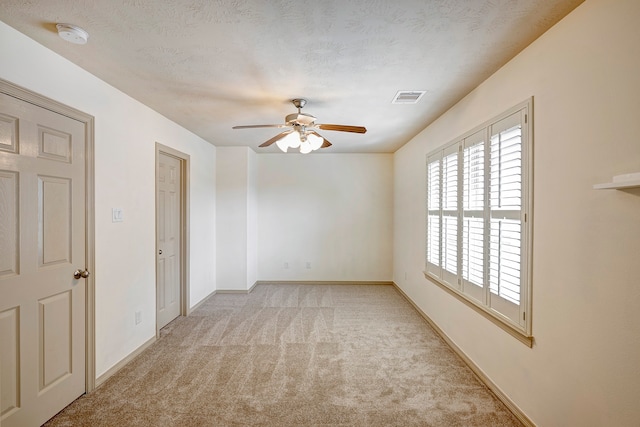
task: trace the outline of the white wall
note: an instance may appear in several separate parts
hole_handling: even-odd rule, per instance
[[[640,322],[637,317],[640,300],[640,189],[625,191],[594,191],[591,185],[609,181],[613,175],[640,171],[640,3],[636,0],[588,0],[395,154],[394,251],[394,279],[414,300],[479,367],[539,426],[638,426],[640,386]],[[530,96],[534,96],[534,188],[533,319],[534,347],[528,348],[424,278],[425,194],[425,154],[437,146],[447,142]]]
[[[191,155],[191,239],[190,244],[191,306],[215,289],[215,147],[4,24],[0,21],[0,77],[75,108],[95,117],[95,211],[96,265],[94,273],[96,288],[96,371],[99,376],[155,335],[155,143],[159,142]],[[111,207],[121,207],[124,213],[124,223],[111,223]],[[142,311],[142,323],[135,325],[135,311]]]
[[[390,281],[392,276],[393,178],[393,158],[391,154],[340,154],[316,153],[311,155],[289,154],[261,154],[257,155],[258,253],[258,272],[260,280],[363,281]],[[308,261],[312,268],[306,268]]]
[[[255,160],[255,154],[249,147],[218,147],[217,153],[217,281],[219,290],[247,290],[256,282],[255,203],[255,175],[253,171]]]
[[[258,265],[258,217],[257,194],[257,154],[252,150],[248,148],[247,177],[247,271],[246,286],[249,290],[259,279],[257,267]]]

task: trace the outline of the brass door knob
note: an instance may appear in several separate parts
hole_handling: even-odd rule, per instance
[[[76,270],[74,273],[74,278],[77,279],[84,278],[88,278],[90,274],[88,270]]]

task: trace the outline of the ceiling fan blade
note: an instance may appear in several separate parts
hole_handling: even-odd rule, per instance
[[[314,127],[324,130],[339,131],[346,132],[359,133],[363,134],[367,131],[365,127],[359,126],[340,125],[334,124],[318,124]]]
[[[259,145],[262,148],[267,147],[291,133],[295,131],[293,130],[289,130],[283,132],[279,134]]]
[[[281,128],[288,127],[288,125],[284,124],[267,124],[263,125],[247,125],[233,126],[232,129],[240,129],[259,128]]]
[[[319,147],[322,148],[327,148],[331,146],[332,144],[325,138],[316,132],[314,131],[310,131],[309,133],[314,135],[323,139],[323,144]]]

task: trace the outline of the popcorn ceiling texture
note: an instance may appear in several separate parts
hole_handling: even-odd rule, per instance
[[[232,125],[281,123],[285,115],[295,111],[287,101],[300,96],[310,99],[306,111],[318,117],[319,122],[366,126],[370,132],[363,136],[329,131],[322,135],[333,142],[332,152],[393,152],[582,2],[584,0],[395,0],[356,0],[347,2],[330,0],[230,0],[212,1],[178,0],[169,1],[125,0],[78,2],[74,0],[3,0],[1,20],[195,133],[215,145],[248,145],[254,147],[275,134],[270,130],[232,131]],[[57,21],[79,25],[91,34],[87,46],[70,45],[58,37],[54,28]],[[390,105],[397,90],[427,90],[420,103],[412,107]]]
[[[209,299],[189,317],[180,317],[162,330],[160,339],[91,394],[82,396],[45,425],[49,427],[70,426],[320,426],[520,426],[519,422],[474,375],[392,285],[327,285],[261,284],[250,294],[218,294]]]

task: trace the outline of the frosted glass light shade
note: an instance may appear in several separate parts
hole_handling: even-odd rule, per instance
[[[276,143],[280,150],[286,153],[289,148],[300,148],[300,153],[305,154],[309,153],[320,148],[324,142],[324,138],[310,133],[302,136],[298,131],[293,131],[277,141]]]
[[[312,148],[312,147],[309,141],[308,140],[303,142],[300,145],[300,153],[305,154],[309,153],[314,150]]]
[[[300,137],[298,132],[291,132],[276,142],[277,146],[284,152],[286,153],[288,148],[296,148],[300,146]]]
[[[323,142],[323,138],[314,134],[308,134],[307,137],[307,141],[308,141],[310,145],[312,150],[316,150],[320,148],[322,146]]]
[[[280,150],[286,153],[288,148],[288,144],[286,140],[287,139],[286,137],[276,141],[276,144]]]
[[[288,135],[284,138],[287,142],[289,147],[292,148],[296,148],[300,147],[301,142],[299,133],[297,132],[292,132],[292,133]]]

